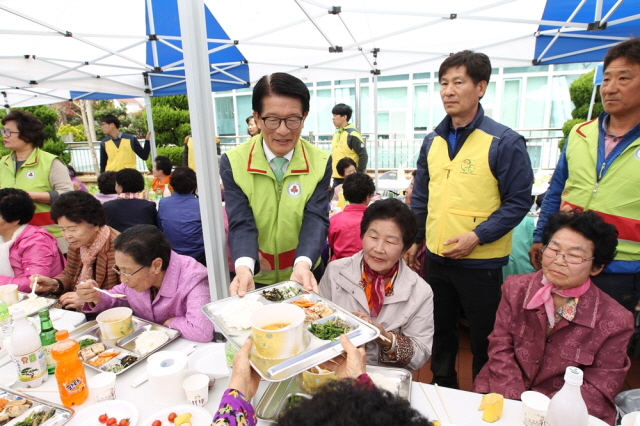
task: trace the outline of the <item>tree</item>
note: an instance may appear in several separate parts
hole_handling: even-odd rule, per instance
[[[562,150],[570,131],[575,125],[586,121],[588,114],[589,106],[593,90],[593,82],[595,70],[584,74],[574,81],[569,88],[571,100],[576,108],[572,112],[573,119],[566,121],[562,128],[564,137],[558,144],[559,149]],[[599,91],[597,91],[592,113],[591,118],[597,117],[603,112],[603,108]]]
[[[181,146],[186,136],[191,135],[190,119],[188,107],[188,100],[186,95],[178,95],[174,96],[158,97],[151,99],[153,119],[156,141],[157,146],[176,145]],[[143,116],[146,123],[146,113]]]
[[[87,139],[84,132],[84,126],[80,125],[74,126],[70,124],[64,124],[58,128],[58,132],[57,132],[59,136],[64,136],[70,133],[73,135],[73,141],[83,141]]]

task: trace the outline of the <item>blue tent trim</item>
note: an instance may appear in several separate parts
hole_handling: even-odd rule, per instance
[[[536,36],[535,56],[532,62],[536,65],[575,63],[586,62],[601,62],[608,49],[619,42],[634,37],[640,36],[640,15],[637,1],[629,0],[621,3],[604,24],[595,21],[597,0],[588,0],[571,21],[575,23],[591,24],[592,30],[563,31],[554,43],[554,38],[561,26],[539,25],[539,32]],[[547,21],[567,21],[580,3],[580,0],[548,0],[542,18]],[[616,0],[602,0],[603,5],[601,16],[605,17],[617,2]],[[637,17],[621,24],[615,21],[625,18],[633,17]],[[550,43],[550,48],[545,52]]]

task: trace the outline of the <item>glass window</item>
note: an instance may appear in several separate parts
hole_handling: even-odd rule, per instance
[[[361,87],[360,95],[361,113],[361,133],[372,133],[373,131],[372,125],[370,125],[370,117],[371,111],[369,91],[369,87]]]
[[[500,122],[505,125],[512,128],[518,128],[519,107],[520,91],[521,79],[514,79],[512,80],[505,80],[504,83],[503,96],[501,109],[502,113]]]
[[[570,97],[569,88],[571,84],[580,75],[570,75],[568,76],[556,76],[552,78],[552,91],[551,114],[549,127],[554,128],[561,128],[567,120],[572,119],[571,112],[574,107]]]
[[[495,94],[496,90],[496,83],[491,81],[488,85],[484,95],[480,102],[484,110],[485,115],[491,118],[496,119],[495,115],[496,103],[496,98]]]
[[[408,80],[409,78],[409,74],[403,74],[399,75],[383,76],[378,76],[378,80],[379,82],[392,81],[397,81]]]
[[[526,129],[534,129],[543,128],[545,125],[545,110],[547,94],[547,82],[548,78],[545,76],[543,77],[529,77],[527,80],[526,94],[524,100],[524,120],[523,127]]]
[[[429,126],[429,84],[424,85],[418,85],[414,86],[413,111],[413,127],[414,131],[427,131]]]
[[[354,117],[356,113],[355,111],[356,109],[355,100],[355,88],[336,88],[334,90],[335,104],[342,103],[348,105],[352,108]]]
[[[326,81],[322,82],[317,82],[316,85],[319,86],[330,86],[331,84],[331,82],[329,81]]]
[[[432,97],[433,101],[432,103],[433,107],[433,111],[431,127],[432,129],[436,127],[444,118],[447,115],[442,103],[440,95],[440,87],[441,87],[440,83],[434,83],[434,91]]]
[[[237,120],[237,135],[248,135],[248,131],[247,127],[246,118],[252,115],[252,106],[251,104],[252,96],[237,96],[236,99],[238,115]]]
[[[397,87],[395,88],[378,88],[378,108],[379,110],[395,108],[407,108],[407,101],[408,91],[407,87]]]
[[[426,72],[424,73],[414,73],[413,76],[414,79],[426,79],[430,78],[430,72]]]
[[[234,114],[233,98],[230,96],[221,97],[215,98],[215,101],[217,133],[220,136],[228,136],[236,134],[236,128]]]
[[[316,105],[316,110],[317,124],[316,129],[319,134],[324,134],[328,133],[333,134],[335,129],[332,122],[332,116],[331,111],[334,105],[330,88],[329,89],[317,90]],[[306,129],[307,131],[312,129]]]
[[[355,85],[355,79],[350,79],[348,80],[338,80],[334,81],[334,84],[337,85]]]
[[[541,72],[545,72],[549,70],[549,66],[547,65],[542,65],[540,66],[530,66],[516,67],[512,67],[504,68],[503,72],[506,74],[518,73]]]

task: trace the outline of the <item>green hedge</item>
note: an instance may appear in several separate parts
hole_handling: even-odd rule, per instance
[[[156,151],[156,156],[164,156],[168,157],[171,161],[174,167],[182,165],[182,155],[185,147],[179,146],[164,146],[162,147],[158,147]],[[152,160],[151,156],[147,159],[146,163],[149,171],[153,170],[152,169]]]

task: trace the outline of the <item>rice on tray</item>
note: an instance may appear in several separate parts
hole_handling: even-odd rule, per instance
[[[245,299],[239,299],[229,303],[220,313],[220,314],[225,323],[228,327],[238,329],[236,330],[241,330],[250,328],[249,318],[254,311],[263,306],[261,302]]]
[[[168,337],[167,333],[161,330],[148,330],[140,334],[140,336],[136,338],[135,343],[135,349],[139,354],[144,355],[149,353],[163,344],[168,341],[169,337]]]
[[[373,382],[377,387],[390,392],[394,394],[398,394],[398,383],[394,381],[379,373],[370,373],[369,376]]]

